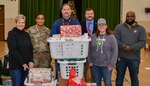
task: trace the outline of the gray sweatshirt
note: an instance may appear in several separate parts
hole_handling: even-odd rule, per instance
[[[144,47],[146,42],[146,32],[144,28],[144,27],[141,26],[137,24],[131,28],[129,29],[126,23],[121,24],[117,25],[114,31],[114,33],[118,42],[119,52],[119,57],[122,58],[122,57],[125,58],[129,59],[140,60],[140,49]],[[131,54],[127,53],[123,51],[123,46],[126,45],[130,46],[133,51]]]
[[[91,37],[91,40],[89,48],[89,54],[87,60],[88,58],[88,63],[92,63],[94,65],[98,66],[102,66],[106,67],[104,66],[109,66],[114,67],[116,63],[117,59],[118,52],[118,48],[117,41],[114,35],[110,34],[112,35],[109,35],[105,34],[107,35],[97,37],[94,33]],[[98,48],[97,45],[97,41],[99,38],[104,39],[103,46],[100,47],[102,48]]]

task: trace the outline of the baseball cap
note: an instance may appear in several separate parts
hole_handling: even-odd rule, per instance
[[[106,24],[106,20],[104,18],[100,18],[99,20],[98,18],[97,24]]]

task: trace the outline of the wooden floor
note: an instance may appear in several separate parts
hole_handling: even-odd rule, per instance
[[[146,50],[142,49],[141,54],[141,62],[140,67],[139,78],[140,86],[150,86],[150,50]],[[1,40],[0,45],[0,59],[4,58],[3,57],[8,51],[6,42],[2,42]],[[128,71],[127,70],[124,82],[124,86],[130,86],[130,79]],[[115,82],[116,74],[115,68],[113,71],[112,82],[113,86],[115,86]],[[59,86],[64,86],[64,83],[67,81],[62,79],[61,80],[61,76],[59,79]],[[52,61],[52,65],[54,66],[54,61]]]

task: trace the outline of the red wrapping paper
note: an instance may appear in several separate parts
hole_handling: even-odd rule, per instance
[[[63,37],[80,37],[82,34],[81,25],[63,25],[61,26],[60,27],[60,36]]]
[[[72,79],[76,78],[76,71],[73,67],[70,71],[70,74],[69,79],[66,83],[66,86],[87,86],[87,83],[80,79],[80,83],[77,83]]]

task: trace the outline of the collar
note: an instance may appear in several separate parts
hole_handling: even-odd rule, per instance
[[[131,25],[130,25],[125,22],[125,26],[126,26],[130,29],[137,26],[139,24],[136,22]]]
[[[72,18],[65,19],[63,16],[62,20],[63,18],[63,21],[70,21],[71,19]]]
[[[17,32],[23,32],[25,30],[23,29],[24,30],[19,30],[17,27],[13,27],[13,30]]]
[[[62,18],[63,25],[69,25],[71,21],[71,18],[68,19]]]
[[[43,29],[44,28],[44,24],[43,26],[38,26],[36,23],[35,27],[38,29]]]
[[[94,20],[88,21],[87,19],[86,22],[88,25],[88,22],[91,22],[92,25],[94,22]]]

